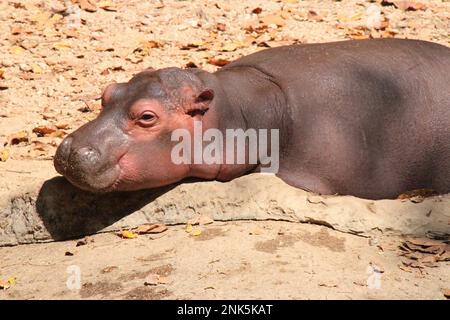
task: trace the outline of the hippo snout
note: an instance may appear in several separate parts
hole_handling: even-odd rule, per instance
[[[78,146],[74,144],[74,138],[68,135],[63,141],[58,148],[55,155],[54,162],[55,168],[57,172],[63,175],[72,183],[82,189],[90,191],[101,191],[112,186],[116,180],[119,174],[117,166],[108,162],[94,146]]]
[[[68,163],[67,164],[68,160],[70,154],[71,146],[73,139],[71,136],[67,136],[62,142],[59,146],[55,155],[54,160],[55,170],[56,168],[57,172],[64,175],[64,173],[66,170]]]

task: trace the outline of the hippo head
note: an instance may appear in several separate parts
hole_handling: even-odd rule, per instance
[[[213,90],[205,86],[194,70],[185,69],[168,68],[157,70],[146,70],[134,76],[129,82],[111,84],[104,91],[102,97],[102,110],[96,119],[84,125],[66,137],[58,147],[54,160],[55,169],[73,184],[88,191],[101,192],[116,190],[133,190],[163,186],[176,182],[190,175],[192,169],[189,164],[175,164],[171,159],[171,150],[178,141],[172,141],[171,134],[175,129],[184,128],[192,132],[195,120],[205,122],[206,112],[211,107],[214,96]]]

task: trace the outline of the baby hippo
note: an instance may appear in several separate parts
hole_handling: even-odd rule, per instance
[[[350,195],[371,199],[394,198],[407,191],[424,188],[443,193],[450,192],[450,48],[425,41],[390,39],[379,39],[285,46],[261,51],[241,58],[212,73],[196,69],[167,68],[158,70],[146,70],[134,76],[129,82],[110,84],[102,94],[102,110],[98,117],[66,137],[59,147],[54,159],[56,170],[79,188],[95,192],[152,188],[168,185],[189,177],[211,180],[227,181],[251,172],[269,168],[288,184],[316,193]]]

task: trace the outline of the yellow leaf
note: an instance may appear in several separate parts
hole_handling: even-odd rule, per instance
[[[202,229],[197,228],[193,229],[190,233],[190,235],[194,236],[198,236],[201,235],[202,231],[200,230]]]
[[[40,74],[42,73],[42,69],[39,65],[35,64],[33,64],[32,67],[32,72],[36,74]]]
[[[96,4],[99,7],[107,11],[117,11],[117,7],[110,1],[106,0],[105,1],[101,1]]]
[[[128,239],[132,239],[137,237],[137,234],[129,230],[123,230],[122,232],[121,230],[120,236],[123,238]]]
[[[13,54],[22,54],[24,51],[25,50],[21,47],[17,46],[13,46],[10,48],[10,52]]]
[[[71,44],[66,42],[58,42],[54,44],[53,47],[54,48],[58,50],[66,50],[71,48]]]
[[[188,233],[191,233],[193,229],[192,225],[191,224],[187,224],[186,227],[185,231]]]
[[[342,16],[338,17],[338,21],[343,23],[348,22],[359,20],[363,17],[363,14],[361,13],[348,17],[349,16]]]
[[[6,281],[11,285],[17,284],[16,283],[16,277],[11,277]]]
[[[62,20],[63,18],[63,16],[59,14],[54,14],[51,18],[51,22],[54,23],[55,23]]]
[[[9,158],[10,154],[10,150],[6,148],[0,151],[0,161],[4,162]]]
[[[236,50],[240,45],[241,44],[230,42],[229,43],[225,43],[221,48],[221,51],[227,52],[231,52]]]

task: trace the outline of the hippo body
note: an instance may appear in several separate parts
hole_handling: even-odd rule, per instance
[[[321,194],[342,194],[372,199],[393,198],[404,192],[419,189],[432,189],[440,193],[450,192],[450,48],[429,42],[410,40],[385,39],[335,42],[331,43],[295,45],[264,50],[239,59],[211,74],[201,70],[172,68],[141,72],[127,83],[114,85],[106,89],[103,95],[104,108],[97,119],[87,124],[68,136],[58,149],[55,159],[56,169],[79,187],[93,191],[130,190],[156,187],[176,182],[189,176],[226,181],[259,169],[257,164],[218,164],[170,165],[170,149],[175,142],[170,141],[169,132],[177,127],[192,130],[193,120],[202,121],[204,129],[217,128],[223,131],[229,128],[279,129],[279,170],[277,175],[290,185]],[[153,125],[128,116],[133,109],[146,110],[154,115]]]

